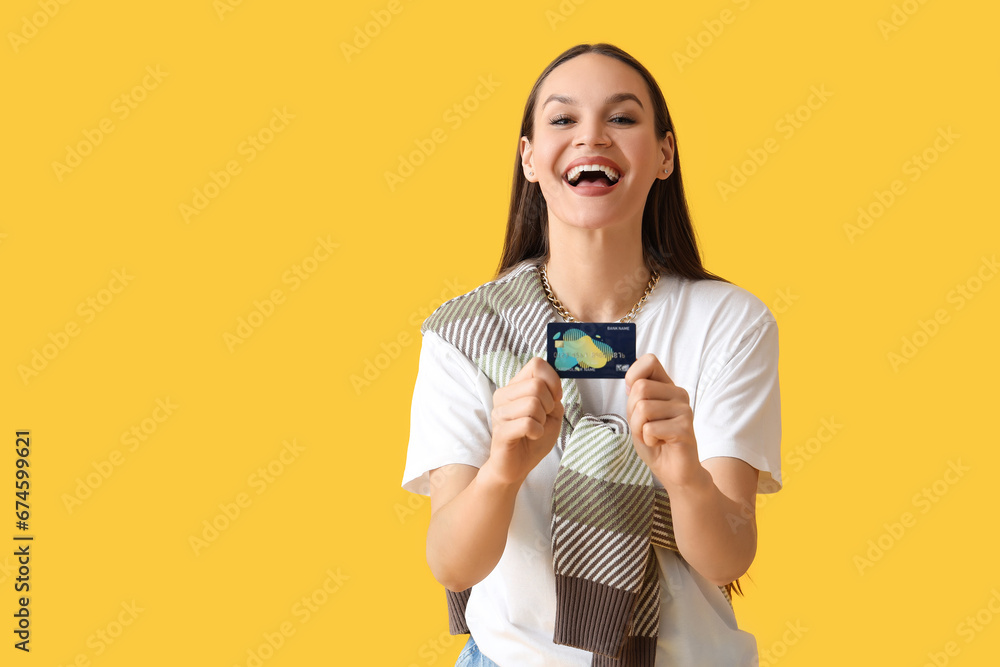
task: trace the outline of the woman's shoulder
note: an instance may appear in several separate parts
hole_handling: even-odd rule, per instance
[[[528,296],[520,293],[525,291],[527,286],[534,284],[537,261],[528,259],[519,263],[500,276],[485,282],[462,294],[453,297],[442,303],[421,323],[421,332],[425,333],[429,330],[434,330],[453,322],[457,319],[466,319],[495,311],[513,296]]]
[[[735,284],[719,280],[707,279],[690,279],[677,276],[670,276],[670,293],[674,300],[674,307],[713,324],[726,324],[739,329],[755,328],[765,323],[777,323],[766,303],[750,290]]]

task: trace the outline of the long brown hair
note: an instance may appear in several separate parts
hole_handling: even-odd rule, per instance
[[[525,105],[518,141],[524,136],[533,141],[534,115],[538,92],[548,75],[562,63],[585,53],[596,53],[616,59],[634,68],[645,80],[653,104],[657,137],[662,141],[669,130],[674,132],[674,169],[668,178],[655,180],[649,191],[643,211],[642,230],[643,255],[647,270],[698,280],[729,281],[706,270],[702,263],[683,188],[676,133],[663,94],[651,73],[631,55],[610,43],[578,44],[565,51],[549,64],[535,82]],[[495,279],[499,279],[525,259],[544,259],[548,257],[547,207],[539,185],[528,181],[522,170],[520,144],[516,152],[509,212],[503,251]],[[724,586],[727,592],[743,595],[738,579]]]
[[[662,93],[652,74],[631,55],[610,43],[578,44],[565,51],[549,64],[536,81],[527,98],[518,139],[523,136],[533,141],[534,115],[538,92],[548,75],[562,63],[585,53],[596,53],[616,59],[634,68],[645,80],[654,109],[656,134],[662,142],[668,131],[673,131],[675,142],[673,171],[668,178],[655,180],[648,193],[643,213],[642,228],[643,255],[647,270],[694,279],[726,280],[708,271],[703,267],[683,188],[676,134]],[[520,144],[516,152],[509,212],[503,250],[495,278],[500,278],[522,261],[528,259],[544,259],[548,257],[547,207],[539,185],[528,181],[522,170]]]

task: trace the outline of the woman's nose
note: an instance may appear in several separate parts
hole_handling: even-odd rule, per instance
[[[590,118],[592,119],[582,120],[577,124],[578,133],[576,139],[576,145],[610,146],[611,140],[607,128],[601,119],[597,118]]]

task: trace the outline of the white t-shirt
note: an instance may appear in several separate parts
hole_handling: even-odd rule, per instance
[[[694,415],[694,429],[700,460],[720,456],[740,458],[759,470],[758,494],[780,490],[780,412],[777,323],[766,306],[750,292],[725,282],[706,280],[694,281],[663,275],[637,317],[637,357],[652,351],[674,383],[688,391]],[[552,488],[562,451],[557,445],[529,474],[518,493],[504,553],[493,571],[473,588],[466,610],[466,622],[481,651],[502,667],[591,665],[592,653],[552,642],[556,607],[554,567],[550,539]],[[423,336],[411,411],[410,435],[402,488],[429,496],[429,470],[456,463],[479,467],[490,457],[492,397],[497,388],[473,361],[431,330]],[[739,667],[758,664],[755,637],[737,627],[734,613],[721,591],[671,550],[655,547],[660,567],[661,613],[655,664]],[[626,414],[627,397],[622,379],[588,379],[577,381],[584,412]],[[447,613],[443,592],[440,610]]]

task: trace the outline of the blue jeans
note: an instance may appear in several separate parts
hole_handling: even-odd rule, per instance
[[[499,667],[497,664],[481,653],[471,633],[469,639],[459,655],[454,667]]]

